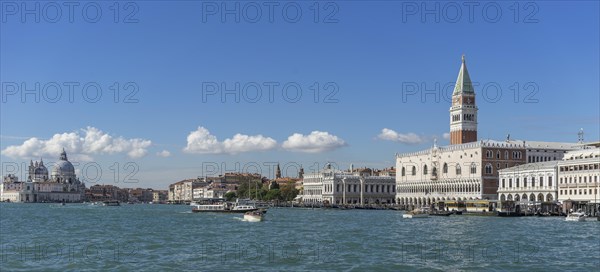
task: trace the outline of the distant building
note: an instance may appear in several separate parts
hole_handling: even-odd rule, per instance
[[[188,180],[183,180],[170,185],[169,187],[168,200],[171,203],[188,203],[193,201],[193,189],[202,186],[206,182],[202,182],[198,179],[186,179]]]
[[[86,192],[86,200],[90,202],[116,201],[124,202],[128,202],[130,198],[129,193],[129,189],[122,189],[116,186],[112,185],[103,185],[97,184],[90,187]]]
[[[127,189],[128,191],[129,197],[128,201],[131,202],[139,202],[146,203],[153,202],[153,189],[149,188],[143,189],[145,188],[130,188],[132,189]]]
[[[14,176],[6,176],[0,186],[0,199],[4,201],[21,202],[83,202],[85,195],[85,184],[76,177],[75,170],[71,162],[69,162],[64,148],[58,160],[54,165],[50,176],[48,170],[42,160],[35,162],[31,161],[28,170],[28,174],[27,181],[21,182]]]
[[[341,204],[355,204],[359,205],[376,204],[390,204],[394,202],[395,193],[395,178],[387,176],[378,176],[372,175],[372,171],[361,171],[351,172],[332,169],[329,164],[327,168],[317,173],[310,173],[304,174],[303,183],[302,202],[306,203]]]
[[[153,197],[152,202],[154,203],[158,203],[162,204],[167,202],[166,201],[168,200],[168,190],[154,190],[153,193]]]
[[[563,202],[577,202],[574,204],[586,204],[595,203],[596,207],[600,202],[600,148],[587,149],[567,152],[562,161],[558,161],[558,199]]]

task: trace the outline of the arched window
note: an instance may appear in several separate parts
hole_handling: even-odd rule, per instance
[[[471,174],[476,174],[477,172],[477,167],[475,163],[473,163],[471,164],[471,168],[470,170]]]
[[[509,158],[509,152],[507,151],[505,151],[505,159],[508,160]]]
[[[496,156],[497,159],[500,159],[501,156],[500,151],[497,151]]]
[[[503,194],[501,194],[501,201],[505,201],[506,199],[505,195]]]
[[[459,164],[456,164],[456,175],[461,175],[461,168]]]
[[[423,170],[423,174],[426,175],[428,174],[428,170],[427,165],[424,165]]]
[[[414,165],[412,168],[412,176],[415,176],[416,174],[416,168]]]
[[[434,167],[432,169],[432,174],[433,176],[437,176],[437,169],[438,168]]]
[[[492,174],[493,170],[493,166],[492,165],[488,163],[485,167],[485,173],[488,174]]]
[[[448,171],[448,168],[447,163],[444,163],[443,168],[443,172],[445,175]]]
[[[402,167],[401,170],[401,176],[405,176],[405,167]]]

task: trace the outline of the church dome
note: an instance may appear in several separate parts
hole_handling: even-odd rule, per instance
[[[74,175],[74,167],[69,161],[63,160],[59,160],[61,161],[56,162],[53,169],[52,174],[54,176]]]
[[[68,161],[66,153],[64,149],[63,148],[63,152],[61,154],[59,161],[56,162],[52,171],[52,176],[56,177],[63,176],[74,176],[75,173],[74,166]]]
[[[48,175],[48,171],[46,167],[42,165],[36,167],[34,171],[34,175],[39,176],[46,176]]]

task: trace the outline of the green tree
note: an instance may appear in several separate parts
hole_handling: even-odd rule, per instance
[[[252,181],[248,182],[244,182],[240,183],[240,185],[237,190],[237,197],[240,198],[261,199],[266,193],[267,192],[263,192],[263,186],[261,182],[259,181]]]
[[[266,194],[264,198],[264,200],[270,201],[271,200],[280,200],[281,198],[280,190],[278,189],[270,189]]]
[[[292,200],[298,195],[299,191],[295,188],[295,184],[292,182],[285,183],[287,184],[282,185],[280,189],[281,199],[285,201],[290,201]]]
[[[237,196],[236,192],[227,192],[224,196],[226,199],[226,201],[231,201],[238,197]]]

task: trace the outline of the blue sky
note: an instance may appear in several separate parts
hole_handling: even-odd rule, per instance
[[[170,182],[211,173],[206,165],[220,165],[218,172],[241,170],[255,162],[266,176],[272,175],[267,166],[274,162],[292,166],[302,164],[309,172],[332,160],[344,169],[350,164],[381,168],[394,165],[394,154],[428,148],[436,137],[441,145],[449,142],[442,136],[449,131],[449,102],[443,98],[443,87],[452,86],[459,71],[461,55],[465,54],[469,72],[476,85],[480,139],[503,139],[509,132],[512,138],[528,140],[574,142],[581,127],[588,141],[600,139],[599,52],[599,4],[593,1],[567,2],[556,1],[527,3],[482,2],[475,6],[470,20],[468,6],[443,2],[417,2],[359,1],[319,2],[317,18],[313,1],[277,2],[271,22],[266,2],[137,1],[125,2],[99,1],[87,6],[87,16],[81,15],[85,3],[75,7],[70,19],[67,6],[59,6],[62,16],[56,16],[57,7],[44,2],[26,2],[28,10],[40,3],[39,23],[32,14],[23,14],[22,6],[2,3],[0,33],[0,79],[2,86],[1,125],[2,175],[14,170],[8,166],[42,157],[47,161],[57,160],[59,147],[65,145],[72,161],[79,162],[80,176],[91,184],[102,183],[128,187],[166,188]],[[377,138],[385,127],[402,135],[396,142]],[[234,90],[236,81],[240,83],[239,103],[231,93],[222,101],[223,87]],[[231,14],[222,15],[223,2],[229,10],[240,4],[240,22]],[[93,161],[103,172],[99,176],[89,169]],[[95,86],[100,86],[102,95],[94,104]],[[418,86],[416,95],[407,95],[408,86]],[[40,95],[37,103],[34,94],[24,95],[24,88]],[[62,96],[55,99],[56,85],[61,86]],[[256,85],[261,86],[262,96],[256,99]],[[302,89],[296,102],[294,85]],[[255,17],[256,2],[261,9],[261,16]],[[295,18],[294,8],[302,10],[302,16]],[[128,162],[134,163],[139,169],[125,168]],[[94,19],[96,6],[103,14]],[[68,84],[73,85],[73,95],[70,99]],[[320,88],[315,102],[315,82]],[[271,101],[268,84],[274,85]],[[290,166],[288,175],[295,175],[296,170]],[[128,173],[131,183],[122,183]],[[116,82],[120,91],[115,101]],[[120,177],[115,178],[115,163]],[[424,90],[432,93],[421,97]]]

